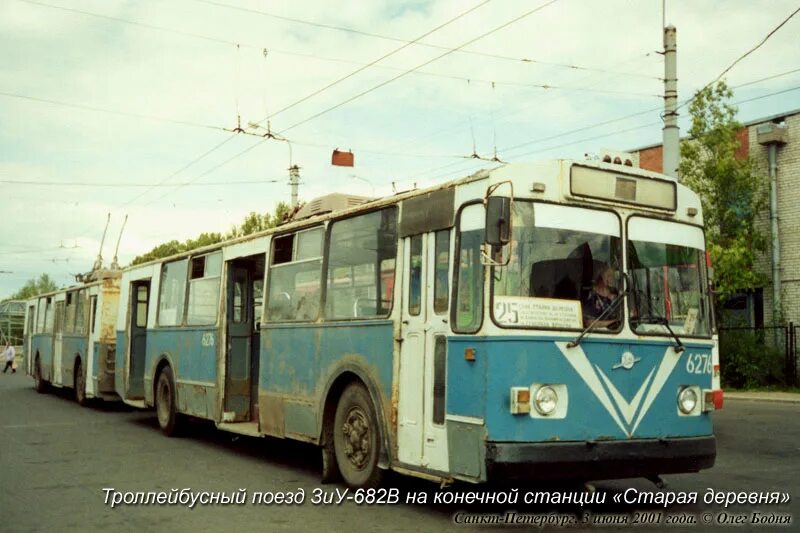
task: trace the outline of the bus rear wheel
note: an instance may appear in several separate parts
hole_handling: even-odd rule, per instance
[[[181,416],[177,411],[175,383],[171,367],[165,366],[159,374],[155,391],[155,406],[158,420],[161,431],[168,437],[173,437],[178,436],[181,432],[183,424],[183,420]]]
[[[47,391],[47,382],[42,378],[41,365],[38,355],[36,356],[34,367],[34,378],[35,390],[39,393],[43,393]]]
[[[88,403],[88,399],[86,395],[86,381],[81,360],[77,359],[75,364],[74,375],[75,398],[77,403],[81,406],[86,406]]]
[[[345,388],[338,402],[334,420],[333,437],[336,462],[342,477],[349,486],[355,488],[379,486],[384,472],[378,465],[381,446],[380,432],[373,404],[365,387],[359,383],[352,383]]]

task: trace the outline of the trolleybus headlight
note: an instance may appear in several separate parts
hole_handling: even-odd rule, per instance
[[[685,414],[689,414],[693,412],[697,404],[698,398],[697,393],[693,387],[685,387],[680,392],[678,398],[678,405],[680,410]]]
[[[556,409],[558,398],[557,394],[553,388],[549,386],[542,386],[536,391],[534,401],[534,406],[539,413],[546,416],[552,414]]]

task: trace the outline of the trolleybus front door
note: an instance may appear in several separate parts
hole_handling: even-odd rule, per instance
[[[435,233],[412,236],[404,240],[402,328],[402,339],[400,354],[398,421],[398,458],[403,463],[439,471],[448,471],[446,433],[443,420],[434,422],[435,355],[437,344],[441,352],[446,316],[438,315],[434,310],[433,297],[435,269]]]
[[[253,289],[253,272],[249,262],[230,262],[228,267],[227,322],[227,344],[225,382],[224,421],[228,422],[251,421],[252,371],[251,365],[254,322]]]
[[[28,314],[26,324],[24,354],[26,373],[30,375],[33,375],[32,354],[32,348],[31,343],[32,339],[32,335],[35,330],[36,306],[31,304],[28,308]]]
[[[129,329],[130,333],[130,347],[127,379],[128,381],[125,393],[127,399],[144,399],[144,381],[146,350],[147,328],[147,322],[150,288],[150,280],[143,281],[136,281],[131,284],[131,310],[129,315],[131,321]]]
[[[52,340],[53,344],[53,383],[57,385],[63,385],[62,358],[63,330],[65,302],[63,300],[55,303],[54,327]]]

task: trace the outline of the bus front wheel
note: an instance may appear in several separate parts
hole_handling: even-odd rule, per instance
[[[333,433],[334,446],[336,461],[343,479],[350,487],[357,488],[379,486],[384,471],[378,467],[381,445],[380,432],[373,404],[365,387],[359,383],[351,383],[344,390],[339,400],[335,415]]]
[[[159,375],[155,392],[155,404],[158,421],[161,430],[166,436],[171,437],[178,436],[182,429],[182,417],[177,411],[175,383],[171,367],[165,366],[162,370]]]

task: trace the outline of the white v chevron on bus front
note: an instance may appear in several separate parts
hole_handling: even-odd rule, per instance
[[[599,366],[595,365],[595,368],[603,380],[611,394],[614,401],[617,407],[624,418],[626,423],[630,427],[642,399],[644,392],[649,384],[655,370],[651,370],[647,377],[630,403],[625,400],[613,384]]]
[[[672,347],[668,347],[658,367],[653,369],[645,379],[631,402],[627,402],[603,371],[597,365],[593,366],[580,345],[570,348],[567,342],[555,342],[557,346],[565,358],[576,371],[600,402],[618,426],[628,437],[632,436],[672,372],[680,356]],[[620,418],[621,413],[625,421]],[[611,395],[606,390],[606,386]]]

